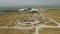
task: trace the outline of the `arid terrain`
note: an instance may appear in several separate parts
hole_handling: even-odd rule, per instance
[[[2,26],[8,26],[8,27],[16,25],[16,21],[17,19],[26,19],[29,16],[33,14],[28,13],[28,14],[22,13],[21,15],[20,13],[13,13],[12,15],[11,13],[7,13],[5,14],[3,13],[3,14],[0,14],[0,27],[2,27]],[[60,10],[49,10],[48,12],[44,12],[44,11],[38,11],[41,12],[43,16],[48,17],[48,18],[45,19],[41,19],[41,20],[39,19],[40,17],[35,17],[38,18],[38,20],[40,20],[41,21],[41,24],[48,25],[48,26],[57,26],[57,24],[56,23],[54,23],[54,21],[53,22],[50,22],[45,24],[45,22],[49,21],[49,19],[48,18],[50,18],[54,20],[60,25]],[[0,29],[0,34],[36,34],[34,33],[35,31],[34,29],[28,30],[27,28],[26,30],[17,30],[17,29]],[[39,34],[60,34],[60,28],[48,28],[47,26],[46,28],[40,28],[38,32]],[[38,14],[37,16],[39,16]],[[20,27],[19,28],[20,28]],[[36,33],[37,34],[37,33]]]

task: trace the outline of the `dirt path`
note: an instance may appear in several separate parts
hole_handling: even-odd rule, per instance
[[[33,27],[29,26],[31,27],[23,27],[16,25],[17,26],[7,27],[9,26],[4,26],[0,27],[0,29],[15,29],[22,30],[20,29],[24,30],[29,29],[33,29]]]
[[[44,18],[42,19],[48,18],[50,20],[46,22],[49,23],[47,22],[51,21],[57,24],[59,26],[50,26],[42,24],[38,25],[40,26],[35,26],[35,34],[39,34],[38,30],[39,32],[39,29],[46,27],[47,28],[60,28],[60,24],[54,20],[50,18],[46,17],[42,14],[39,14]]]
[[[35,30],[34,34],[39,34],[38,30],[39,32],[39,29],[46,27],[47,28],[60,28],[60,24],[54,20],[50,18],[46,17],[42,14],[40,14],[44,20],[44,18],[46,18],[50,19],[48,20],[51,21],[57,24],[59,26],[50,26],[43,24],[39,24],[38,26],[34,26],[30,27],[32,26],[28,27],[22,27],[17,25],[15,26],[10,27],[6,26],[4,26],[0,27],[0,29],[19,29],[17,30],[26,29],[31,29],[35,28]],[[47,22],[48,24],[48,21]]]

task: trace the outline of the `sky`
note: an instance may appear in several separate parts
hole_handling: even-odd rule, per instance
[[[52,5],[56,6],[54,5],[59,6],[60,4],[60,0],[0,0],[0,6],[34,6],[39,5],[40,6],[47,5],[47,6],[51,5],[52,7]]]

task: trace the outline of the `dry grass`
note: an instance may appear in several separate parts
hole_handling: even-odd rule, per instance
[[[5,34],[6,32],[6,30],[2,29],[0,29],[0,34]]]
[[[15,25],[17,19],[26,19],[28,15],[29,14],[19,14],[16,13],[12,14],[2,14],[4,15],[0,14],[0,26],[6,26],[4,25],[9,26]],[[35,31],[33,30],[20,30],[8,29],[0,29],[0,34],[31,34]]]
[[[42,24],[43,24],[48,21],[50,20],[47,18],[44,19],[42,19],[40,20]]]
[[[0,26],[2,26],[9,25],[7,26],[15,25],[17,19],[23,19],[27,18],[27,14],[19,14],[16,13],[12,14],[3,14],[5,15],[0,14]],[[0,29],[0,34],[6,34],[4,33],[9,34],[32,34],[33,30],[16,30],[10,29],[6,30],[4,29]],[[47,12],[47,15],[44,15],[55,20],[58,22],[60,22],[60,10],[54,10],[52,11],[51,9],[51,12]],[[60,29],[58,28],[59,29],[54,29],[46,28],[44,29],[43,27],[42,31],[40,28],[39,33],[42,34],[60,34]],[[45,24],[43,23],[49,20],[48,19],[44,20],[41,20],[41,23]],[[45,25],[57,25],[52,22]]]
[[[55,11],[50,10],[52,11],[46,13],[48,14],[44,16],[46,16],[53,19],[58,22],[60,23],[60,10],[53,10]]]
[[[39,30],[39,34],[60,34],[60,28],[43,28]]]
[[[58,22],[59,24],[60,22],[60,10],[49,10],[51,11],[45,13],[47,13],[45,16],[50,18]],[[43,28],[39,30],[39,33],[42,34],[60,34],[60,28]],[[48,23],[45,25],[50,25],[51,27],[51,25],[55,26],[56,24],[52,22]],[[43,20],[42,22],[44,22]]]
[[[0,18],[0,26],[10,25],[8,26],[12,25],[15,25],[17,19],[19,19],[26,18],[27,14],[3,14],[5,15],[1,15]]]
[[[0,29],[0,34],[31,34],[35,31],[31,30],[20,30],[8,29]]]
[[[50,23],[46,23],[45,25],[54,26],[59,26],[57,24],[53,22],[48,22]]]

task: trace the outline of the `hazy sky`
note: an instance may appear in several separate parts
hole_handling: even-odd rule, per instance
[[[0,6],[28,6],[41,5],[58,5],[56,6],[60,5],[60,0],[0,0]]]

